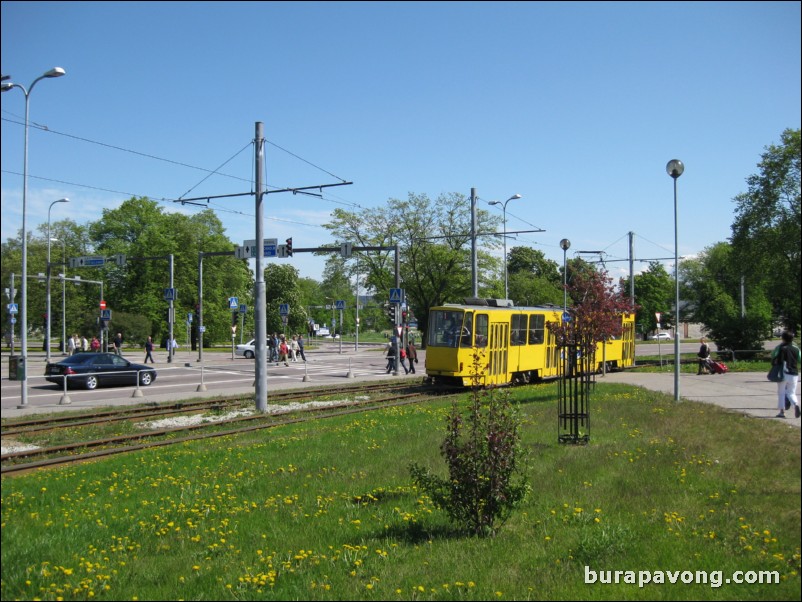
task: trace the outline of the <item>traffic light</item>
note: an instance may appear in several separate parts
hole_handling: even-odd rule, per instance
[[[286,239],[287,257],[291,257],[293,253],[292,250],[292,237]]]

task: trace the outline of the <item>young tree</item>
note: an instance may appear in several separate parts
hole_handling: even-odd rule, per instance
[[[560,343],[578,345],[583,358],[592,366],[597,343],[603,342],[622,335],[622,324],[621,315],[632,312],[631,301],[612,285],[612,281],[605,272],[592,270],[575,273],[568,287],[569,294],[575,305],[569,307],[570,321],[559,324],[549,324],[549,327],[556,335]]]

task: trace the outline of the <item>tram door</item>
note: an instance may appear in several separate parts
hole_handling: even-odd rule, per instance
[[[508,352],[509,330],[509,322],[495,322],[490,324],[489,343],[489,357],[488,374],[490,383],[495,384],[506,383],[509,379],[507,375],[508,369]]]

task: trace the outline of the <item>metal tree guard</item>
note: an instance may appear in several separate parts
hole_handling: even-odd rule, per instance
[[[593,353],[582,353],[580,344],[569,343],[561,347],[558,423],[558,439],[560,443],[581,444],[589,444],[590,434],[590,417],[589,412],[591,388],[595,385],[595,376],[592,369],[594,361]]]

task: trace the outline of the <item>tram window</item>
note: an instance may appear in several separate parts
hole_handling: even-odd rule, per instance
[[[520,314],[511,316],[511,335],[510,344],[513,346],[525,345],[527,338],[527,316],[524,314]]]
[[[466,312],[462,325],[460,337],[460,347],[472,347],[473,318],[473,312]]]
[[[529,345],[536,345],[543,344],[544,340],[544,330],[545,316],[543,315],[533,314],[529,316]]]
[[[459,311],[451,311],[435,310],[430,313],[430,329],[428,335],[428,346],[437,347],[456,347],[459,341],[458,337],[463,320],[463,312]]]
[[[475,345],[478,347],[486,347],[488,341],[489,319],[487,314],[478,314],[475,319]]]

